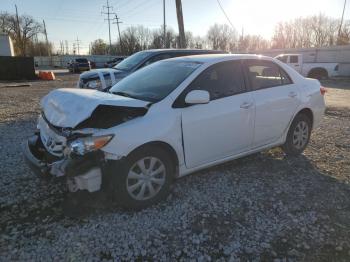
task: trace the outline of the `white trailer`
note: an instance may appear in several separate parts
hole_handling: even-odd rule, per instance
[[[11,38],[8,35],[4,34],[0,34],[0,56],[14,56],[14,50]]]
[[[304,62],[302,54],[282,54],[275,57],[277,59],[287,64],[293,68],[301,74],[306,77],[320,79],[326,79],[326,78],[338,76],[339,67],[339,63],[323,62],[324,63],[318,62],[310,62],[308,63]]]

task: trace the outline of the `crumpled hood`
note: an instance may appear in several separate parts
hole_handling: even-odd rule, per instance
[[[73,128],[80,123],[90,117],[93,112],[99,105],[103,105],[123,107],[145,108],[150,102],[135,99],[102,92],[95,90],[87,89],[65,88],[61,89],[57,89],[52,91],[41,100],[41,106],[46,118],[52,125],[60,127]]]

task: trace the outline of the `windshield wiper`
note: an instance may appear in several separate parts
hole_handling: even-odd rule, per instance
[[[110,92],[113,94],[126,97],[137,99],[137,98],[133,96],[128,93],[122,91],[118,91],[116,92]]]

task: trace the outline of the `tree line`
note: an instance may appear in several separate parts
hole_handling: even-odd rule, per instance
[[[350,44],[350,20],[344,22],[339,31],[340,20],[328,17],[322,14],[313,16],[296,18],[290,21],[278,23],[275,27],[273,35],[270,39],[266,39],[259,35],[239,35],[235,29],[225,24],[215,24],[210,27],[205,37],[195,36],[189,31],[185,32],[186,48],[212,49],[230,52],[244,52],[267,49],[286,48],[300,48],[321,47],[337,45],[345,45]],[[147,49],[156,48],[178,48],[179,36],[170,28],[166,31],[165,44],[164,43],[164,36],[162,28],[151,30],[143,26],[132,26],[127,28],[122,32],[121,39],[112,45],[111,50],[105,41],[101,39],[97,39],[91,43],[90,54],[106,54],[109,52],[114,55],[120,54],[125,55],[129,55],[135,52]]]
[[[350,20],[345,21],[339,31],[340,20],[336,19],[320,14],[315,16],[297,18],[291,21],[281,22],[276,25],[271,39],[266,39],[259,35],[253,35],[249,34],[245,35],[239,34],[237,30],[226,24],[215,24],[209,27],[206,36],[196,36],[190,31],[185,31],[185,48],[209,49],[221,50],[234,53],[261,50],[272,48],[299,48],[318,47],[350,44]],[[162,27],[152,30],[143,26],[131,26],[122,31],[120,41],[114,42],[110,48],[106,41],[102,39],[97,39],[90,44],[90,54],[101,55],[105,54],[120,55],[129,55],[138,51],[154,48],[179,48],[179,36],[173,29],[168,27],[164,38]],[[3,32],[7,34],[12,38],[16,54],[22,56],[36,56],[53,54],[54,50],[52,43],[47,43],[44,41],[38,40],[38,36],[43,36],[44,32],[43,25],[30,16],[26,15],[17,16],[6,12],[0,12],[0,33]]]
[[[0,33],[4,33],[10,36],[13,41],[14,50],[16,55],[23,56],[29,56],[48,55],[53,52],[53,47],[52,43],[46,43],[46,41],[42,41],[38,40],[38,36],[42,35],[44,33],[44,29],[42,24],[38,22],[32,17],[28,15],[22,15],[17,17],[15,14],[11,14],[6,12],[0,12]]]

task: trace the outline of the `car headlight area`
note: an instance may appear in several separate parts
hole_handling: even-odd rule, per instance
[[[93,80],[91,81],[90,81],[85,84],[85,88],[94,89],[100,90],[103,89],[102,82],[99,80]]]
[[[69,144],[69,146],[70,152],[79,155],[84,155],[89,152],[95,151],[102,148],[103,147],[108,144],[113,137],[113,135],[107,135],[103,136],[94,136],[82,138],[75,140]]]

